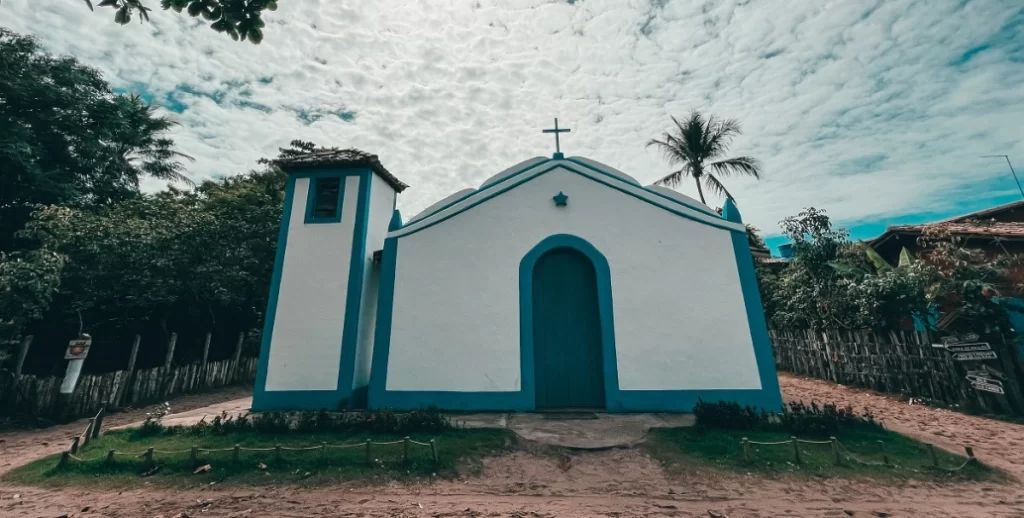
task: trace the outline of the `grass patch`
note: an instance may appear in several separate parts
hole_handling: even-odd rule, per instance
[[[293,448],[317,446],[324,442],[330,445],[363,443],[368,439],[378,442],[402,440],[402,436],[387,434],[302,433],[290,432],[275,434],[248,431],[219,435],[192,436],[184,434],[166,434],[144,437],[136,430],[113,431],[90,443],[77,454],[88,461],[73,461],[65,467],[57,467],[60,455],[50,456],[8,472],[2,479],[14,483],[57,486],[91,484],[112,487],[127,487],[146,481],[189,487],[225,482],[256,485],[271,484],[326,485],[355,480],[372,483],[396,480],[456,476],[459,468],[478,469],[481,458],[506,452],[512,443],[510,431],[495,429],[459,429],[430,434],[410,434],[411,439],[423,442],[437,441],[439,462],[435,465],[429,447],[410,445],[408,464],[403,464],[403,444],[371,447],[372,466],[366,467],[366,451],[364,446],[342,449],[328,448],[326,457],[320,450],[300,451],[282,451],[282,459],[276,459],[274,451],[241,451],[240,460],[234,463],[232,451],[199,454],[200,465],[210,464],[210,471],[194,475],[188,451],[194,445],[210,449],[232,448],[236,443],[245,448],[273,448],[277,445]],[[112,463],[104,461],[109,449],[119,452],[141,452],[151,447],[156,450],[154,460],[160,469],[151,476],[142,478],[142,459],[118,455]]]
[[[868,462],[881,462],[883,458],[879,441],[883,444],[891,466],[866,465],[847,459],[846,451],[841,453],[842,465],[835,465],[831,445],[800,444],[801,462],[795,463],[793,449],[790,444],[767,446],[751,445],[752,462],[744,462],[741,440],[744,436],[755,442],[790,441],[791,433],[777,431],[703,429],[693,428],[651,429],[644,447],[651,456],[660,460],[670,471],[699,467],[708,467],[754,474],[829,477],[861,477],[877,479],[928,480],[1000,480],[1005,477],[1002,473],[976,461],[953,473],[932,468],[931,455],[926,445],[896,433],[883,430],[849,430],[839,432],[836,436],[842,446],[856,457]],[[967,458],[936,449],[939,466],[949,468],[960,466]],[[804,439],[821,440],[813,437],[800,437]]]

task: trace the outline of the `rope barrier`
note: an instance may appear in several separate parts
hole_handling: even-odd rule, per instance
[[[290,447],[286,447],[282,446],[280,450],[287,451],[309,451],[321,449],[321,446],[298,447],[296,448]],[[338,447],[336,446],[332,446],[328,445],[328,447]],[[356,446],[362,446],[361,445],[353,445]]]
[[[208,449],[201,448],[197,450],[201,453],[207,453],[228,452],[233,451],[233,448]]]
[[[771,446],[778,445],[791,444],[791,441],[787,440],[787,441],[768,442],[748,441],[748,443],[754,445]]]
[[[159,450],[154,450],[154,453],[168,455],[173,455],[185,453],[188,453],[192,450],[188,449],[183,449],[185,450],[173,450],[169,451]]]
[[[807,444],[826,445],[831,444],[831,441],[814,441],[808,440],[798,439],[796,440],[800,443]]]
[[[343,449],[357,447],[365,447],[365,442],[363,443],[348,444],[332,445],[327,445],[328,448],[337,449]],[[371,445],[381,445],[384,443],[377,443],[371,442]],[[320,447],[315,447],[318,448]]]

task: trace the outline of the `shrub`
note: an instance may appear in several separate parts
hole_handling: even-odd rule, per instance
[[[330,413],[325,410],[296,412],[268,412],[254,415],[244,414],[235,417],[225,412],[208,422],[204,419],[194,425],[167,427],[143,424],[147,435],[154,435],[162,432],[167,434],[212,435],[224,435],[240,432],[279,434],[292,432],[309,433],[361,433],[390,434],[437,433],[452,428],[450,420],[437,408],[431,408],[407,412],[396,412],[392,410],[380,410],[353,412]]]
[[[832,402],[819,406],[815,401],[808,404],[797,401],[783,406],[780,413],[768,413],[749,406],[743,407],[735,402],[720,401],[711,403],[699,399],[693,411],[698,429],[713,429],[783,431],[796,435],[832,436],[842,430],[857,429],[883,429],[882,425],[876,421],[870,411],[866,409],[863,414],[857,414],[851,405],[842,409]]]
[[[151,412],[147,413],[145,421],[137,433],[140,436],[144,437],[156,435],[168,429],[162,424],[162,419],[171,413],[171,409],[168,402],[164,402]]]
[[[696,420],[696,425],[700,428],[710,428],[744,430],[757,428],[767,423],[767,414],[751,406],[742,407],[736,402],[721,401],[709,403],[699,399],[693,410]]]

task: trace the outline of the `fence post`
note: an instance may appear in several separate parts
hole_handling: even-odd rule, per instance
[[[434,464],[436,465],[439,464],[439,460],[436,442],[433,438],[428,442],[430,442],[431,452]]]
[[[410,436],[405,436],[403,443],[403,464],[408,464],[409,460],[409,456]]]
[[[240,460],[240,446],[239,444],[235,444],[232,453],[232,459],[234,463],[238,463]]]
[[[275,462],[281,463],[282,459],[282,452],[280,444],[276,444],[274,450]]]
[[[794,463],[799,464],[802,462],[800,453],[798,440],[795,436],[791,436],[791,442],[793,447],[794,457]]]
[[[77,454],[79,448],[80,442],[80,436],[77,436],[73,438],[70,450],[71,455],[72,454]]]
[[[939,465],[937,453],[935,447],[931,444],[927,444],[929,451],[933,467],[938,467]]]
[[[830,437],[830,441],[834,464],[838,466],[841,465],[841,458],[838,441],[836,437]]]
[[[327,459],[327,443],[322,441],[321,446],[321,458],[324,463],[326,463]]]
[[[885,443],[881,440],[877,440],[883,459],[883,464],[889,467],[889,458],[885,448]]]
[[[747,463],[751,462],[751,446],[748,438],[744,436],[741,440],[741,444],[743,459]]]
[[[198,445],[193,445],[190,450],[190,456],[189,458],[191,467],[194,469],[198,467],[198,463],[199,463],[198,459],[199,449]]]
[[[95,418],[95,422],[93,426],[92,433],[92,438],[98,438],[100,435],[106,407],[105,403],[104,405],[101,405],[100,409]]]
[[[372,443],[371,439],[367,439],[365,443],[365,463],[367,467],[372,467],[372,455],[371,451]]]
[[[153,469],[154,465],[154,448],[150,447],[145,452],[143,455],[143,459],[142,468],[145,473]]]
[[[23,370],[23,366],[27,356],[28,351],[33,341],[34,337],[33,335],[28,335],[23,338],[15,367],[14,375],[17,377],[21,376]]]
[[[82,446],[88,443],[90,439],[94,436],[94,431],[96,423],[96,419],[97,418],[93,417],[88,419],[88,425],[83,437],[84,439]]]
[[[129,358],[126,374],[124,379],[117,392],[117,396],[114,405],[120,408],[133,376],[138,352],[139,347],[141,340],[141,335],[136,333],[133,343]]]
[[[115,450],[113,449],[109,449],[106,458],[106,463],[111,464],[109,463],[113,463],[115,454]]]
[[[70,457],[71,453],[67,451],[63,451],[65,452],[62,452],[61,457],[59,461],[58,467],[63,467],[67,465],[70,461]]]
[[[212,332],[208,331],[205,336],[201,361],[198,376],[199,380],[198,384],[200,388],[205,387],[204,381],[206,380],[206,376],[209,350],[212,338]]]
[[[169,369],[173,364],[173,360],[177,339],[177,332],[172,332],[169,339],[168,344],[165,362],[164,366]]]
[[[976,460],[973,449],[972,447],[968,445],[964,445],[965,452],[968,458],[968,461],[974,461]]]
[[[230,379],[228,381],[229,384],[237,381],[240,359],[245,336],[246,333],[242,330],[239,334],[237,339],[233,358],[233,362],[231,366],[232,371]]]

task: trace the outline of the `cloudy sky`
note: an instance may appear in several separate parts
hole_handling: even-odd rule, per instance
[[[670,115],[682,116],[693,109],[740,120],[744,131],[731,150],[764,161],[764,180],[726,179],[747,221],[773,234],[780,219],[810,205],[827,209],[834,219],[869,238],[887,223],[924,221],[1020,198],[1005,161],[978,156],[1007,153],[1024,173],[1024,11],[1019,0],[738,0],[478,0],[420,1],[279,0],[280,8],[267,16],[263,45],[238,44],[184,15],[160,11],[156,0],[151,23],[116,26],[110,10],[89,11],[82,2],[70,0],[2,0],[0,25],[38,37],[49,51],[72,55],[100,70],[118,90],[138,93],[162,106],[180,125],[173,134],[181,150],[196,157],[190,174],[197,179],[242,173],[295,137],[328,146],[357,147],[378,154],[389,169],[412,186],[398,202],[407,217],[453,191],[473,186],[515,162],[554,151],[551,137],[540,133],[556,117],[573,131],[562,139],[565,154],[586,156],[624,170],[646,184],[671,171],[659,155],[644,142],[670,127]],[[692,182],[679,189],[696,197]]]

